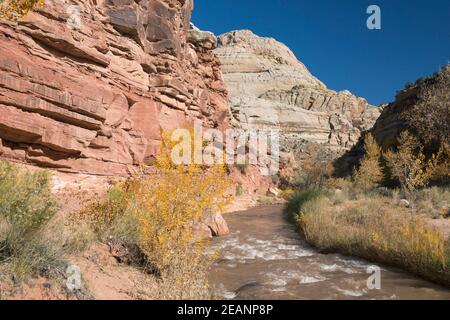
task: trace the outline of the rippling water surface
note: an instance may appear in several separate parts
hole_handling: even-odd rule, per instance
[[[396,269],[381,266],[381,290],[371,290],[367,288],[368,268],[375,264],[359,259],[346,257],[336,254],[320,254],[300,237],[293,224],[287,220],[280,206],[265,206],[252,209],[248,211],[228,214],[225,216],[231,231],[230,236],[214,239],[212,250],[220,250],[221,257],[211,270],[210,277],[218,297],[226,299],[450,299],[450,290],[441,287]]]

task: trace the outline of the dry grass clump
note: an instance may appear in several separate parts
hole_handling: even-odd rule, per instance
[[[366,196],[356,200],[341,201],[339,205],[335,204],[335,195],[323,195],[303,203],[297,214],[297,221],[308,242],[326,252],[341,252],[345,254],[353,255],[401,267],[431,280],[450,285],[450,247],[448,241],[441,230],[433,226],[424,218],[403,207],[399,207],[391,198],[385,197]]]
[[[64,249],[60,239],[55,239],[58,234],[53,226],[52,221],[58,209],[58,205],[50,190],[50,173],[41,170],[33,172],[19,169],[17,166],[0,159],[0,264],[2,269],[11,273],[18,282],[32,276],[44,275],[49,276],[54,273],[60,272],[63,264]]]
[[[414,193],[412,202],[414,206],[420,213],[428,216],[434,219],[443,218],[450,218],[450,189],[447,187],[439,187],[435,186],[433,187],[419,190]]]

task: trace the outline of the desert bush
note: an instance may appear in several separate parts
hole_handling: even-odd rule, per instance
[[[183,254],[174,256],[172,262],[172,267],[166,270],[159,280],[158,287],[157,298],[164,300],[207,300],[213,298],[208,279],[208,269],[211,264],[211,260],[216,255],[210,255],[198,254],[204,250],[203,246],[198,247],[194,246],[187,249],[190,250]]]
[[[16,278],[21,280],[29,276],[47,274],[60,265],[63,251],[60,241],[48,234],[49,224],[58,209],[57,202],[51,193],[50,184],[50,173],[41,170],[33,172],[20,169],[16,166],[0,159],[0,263],[9,265]]]
[[[275,186],[279,186],[281,179],[280,175],[278,174],[274,175],[272,175],[271,178],[272,182]]]
[[[431,173],[430,182],[436,184],[445,185],[449,185],[450,179],[450,143],[444,142],[440,147],[436,154],[433,154],[430,160],[429,169]]]
[[[285,200],[290,200],[295,193],[296,193],[293,189],[289,188],[285,188],[287,189],[282,190],[280,194],[280,198],[284,199]]]
[[[436,158],[434,155],[428,162],[423,152],[423,147],[414,136],[410,135],[408,131],[403,131],[398,138],[398,145],[396,151],[390,150],[385,153],[384,156],[388,168],[392,177],[398,180],[403,190],[410,193],[419,187],[426,185],[430,180],[434,173],[435,163]]]
[[[134,179],[117,182],[108,190],[105,201],[100,201],[97,199],[92,199],[92,202],[87,205],[77,213],[71,217],[71,223],[76,225],[80,223],[87,223],[92,229],[99,240],[103,240],[113,233],[119,236],[128,238],[131,234],[135,232],[135,228],[129,228],[125,230],[125,226],[130,225],[127,223],[122,223],[125,219],[136,220],[129,215],[127,210],[130,202],[133,197],[133,185]],[[115,232],[119,229],[119,233]]]
[[[325,188],[331,189],[348,190],[352,188],[353,187],[353,183],[350,179],[342,178],[336,178],[332,177],[328,179],[327,179],[325,184]]]
[[[366,196],[366,198],[355,201],[349,201],[337,206],[333,205],[333,197],[321,196],[303,203],[299,210],[298,223],[308,242],[326,252],[339,252],[352,255],[401,267],[431,280],[450,285],[450,250],[448,242],[442,231],[432,226],[423,218],[417,215],[413,215],[403,208],[397,206],[388,198]]]
[[[44,6],[46,0],[7,0],[3,3],[0,3],[0,17],[5,18],[11,20],[16,20],[26,15],[30,11],[34,8]]]
[[[364,144],[364,149],[365,153],[359,167],[355,172],[353,176],[356,186],[366,191],[374,188],[382,182],[384,178],[384,176],[380,161],[381,159],[381,150],[377,143],[370,133],[365,137]]]

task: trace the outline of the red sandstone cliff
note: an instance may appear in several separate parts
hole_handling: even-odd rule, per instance
[[[68,172],[79,172],[102,175],[127,175],[132,166],[149,161],[158,149],[159,129],[184,125],[196,118],[202,119],[206,126],[224,128],[228,122],[227,96],[218,61],[212,52],[216,39],[210,34],[191,29],[190,20],[194,0],[75,0],[80,17],[78,26],[74,10],[66,1],[46,0],[46,6],[31,12],[18,23],[0,21],[0,152],[2,156]]]

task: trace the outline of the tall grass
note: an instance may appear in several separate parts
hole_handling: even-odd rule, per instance
[[[323,194],[318,197],[314,197],[306,201],[295,200],[291,206],[295,208],[300,202],[300,207],[295,213],[298,223],[308,242],[325,252],[339,252],[364,258],[400,267],[429,279],[450,286],[450,243],[441,230],[431,225],[425,218],[397,205],[391,198],[378,196],[361,195],[355,200],[342,200],[342,194],[338,193],[340,198],[337,202],[334,194]]]
[[[309,201],[317,198],[324,194],[324,191],[318,190],[307,190],[305,191],[298,191],[289,196],[288,201],[285,207],[285,212],[290,213],[299,213],[301,208],[305,203]]]
[[[51,222],[58,209],[58,205],[50,190],[50,174],[45,171],[39,171],[31,172],[20,169],[16,166],[0,159],[0,267],[11,272],[18,281],[23,280],[30,276],[43,275],[49,275],[62,267],[63,248],[61,242],[56,238],[54,233],[49,231],[51,227]]]

